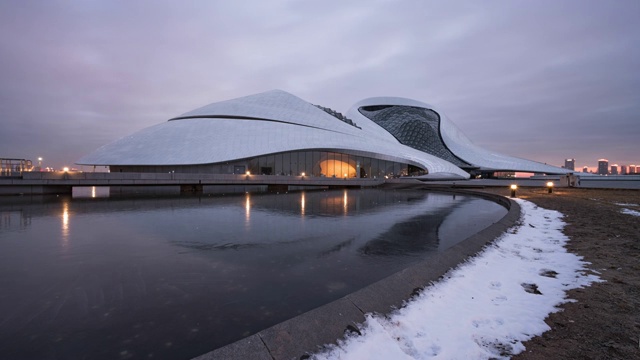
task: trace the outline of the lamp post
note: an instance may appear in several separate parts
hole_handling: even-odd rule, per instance
[[[510,187],[511,191],[510,196],[511,198],[515,198],[516,196],[517,185],[516,184],[512,184]]]
[[[553,191],[553,186],[554,186],[553,182],[550,181],[546,183],[547,189],[548,189],[548,193],[551,194]]]

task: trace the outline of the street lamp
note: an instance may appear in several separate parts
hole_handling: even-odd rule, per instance
[[[511,198],[515,198],[516,196],[517,185],[516,184],[512,184],[510,187],[511,191],[510,196]]]
[[[554,186],[553,182],[550,181],[546,183],[546,185],[548,189],[548,193],[551,194],[553,191],[553,186]]]

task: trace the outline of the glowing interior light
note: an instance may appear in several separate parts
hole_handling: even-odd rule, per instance
[[[337,160],[329,159],[322,161],[318,164],[320,168],[323,175],[327,177],[338,177],[342,174],[348,174],[345,176],[356,177],[356,169],[348,163]]]

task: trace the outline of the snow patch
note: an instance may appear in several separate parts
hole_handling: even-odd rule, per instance
[[[527,201],[516,199],[522,208],[523,215],[518,225],[508,231],[474,258],[449,272],[441,281],[431,284],[402,308],[387,316],[367,314],[365,323],[360,326],[361,335],[352,333],[335,345],[327,345],[324,351],[313,355],[314,359],[429,359],[433,358],[454,359],[506,359],[525,350],[523,342],[550,329],[544,321],[548,314],[559,311],[559,305],[571,301],[565,297],[568,290],[587,286],[600,280],[598,276],[588,273],[587,264],[581,257],[568,252],[564,247],[568,239],[561,231],[565,225],[561,213],[541,208]]]
[[[629,203],[614,203],[615,205],[622,206],[627,206],[636,207],[640,206],[639,204]]]
[[[621,213],[636,216],[640,216],[640,211],[633,210],[625,208],[624,207],[621,211]]]

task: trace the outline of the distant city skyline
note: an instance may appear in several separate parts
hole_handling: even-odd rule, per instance
[[[585,167],[588,171],[587,172],[595,173],[600,174],[613,174],[614,172],[613,168],[615,167],[615,174],[635,174],[637,171],[637,169],[640,165],[633,163],[629,164],[609,161],[609,160],[604,158],[600,158],[597,162],[596,166],[582,165],[576,167],[575,171],[585,172]],[[566,161],[569,159],[565,159],[565,169],[566,167]],[[579,164],[581,163],[577,162]]]

